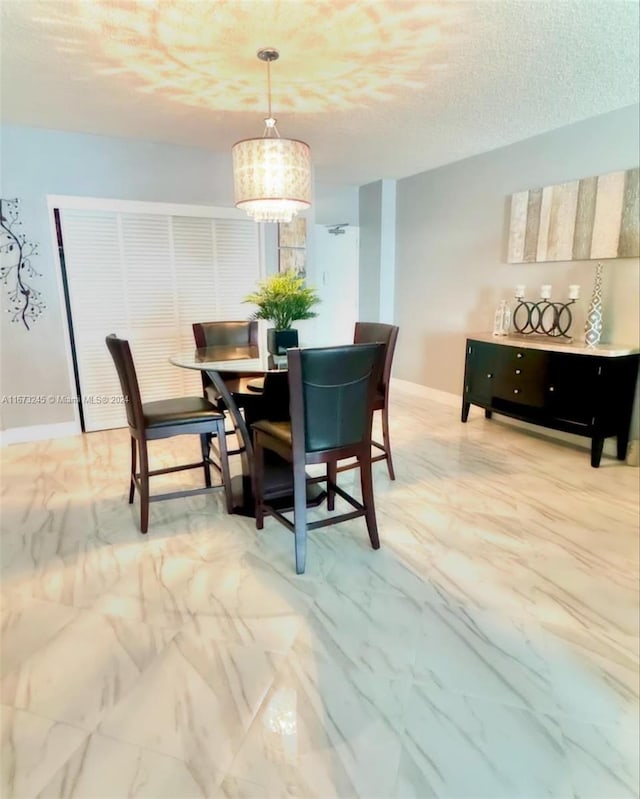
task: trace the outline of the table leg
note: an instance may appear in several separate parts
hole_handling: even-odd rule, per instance
[[[604,442],[604,437],[598,436],[592,437],[591,456],[591,466],[595,468],[599,468]]]
[[[617,438],[617,459],[621,461],[626,460],[628,448],[629,440],[629,429],[627,428],[626,432],[618,433]]]
[[[241,413],[233,393],[226,384],[222,373],[211,371],[207,373],[223,401],[232,421],[241,451],[240,455],[241,472],[230,479],[232,497],[233,513],[249,517],[255,517],[255,506],[253,490],[254,450],[250,425],[262,417],[262,412],[258,396],[247,397],[244,417]],[[283,511],[293,509],[293,476],[292,465],[276,454],[266,451],[265,455],[264,472],[264,496],[278,496],[277,500],[270,499],[270,504],[278,506]],[[307,487],[307,501],[310,506],[319,504],[327,494],[319,485],[313,484]]]

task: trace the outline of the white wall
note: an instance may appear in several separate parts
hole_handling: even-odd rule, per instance
[[[576,338],[582,335],[584,317],[591,293],[596,261],[510,265],[505,262],[508,198],[513,192],[638,166],[639,156],[639,108],[635,105],[481,155],[398,181],[397,196],[395,322],[401,326],[393,376],[449,392],[460,393],[463,379],[465,338],[468,333],[491,330],[494,309],[500,299],[512,299],[515,284],[527,284],[529,295],[535,295],[542,283],[552,283],[554,298],[565,297],[568,284],[582,284],[582,293],[572,329]],[[639,342],[639,259],[604,260],[604,342],[630,343]],[[364,218],[361,194],[361,228],[365,228],[370,221]]]
[[[73,395],[64,346],[64,313],[59,301],[46,196],[53,194],[224,206],[233,206],[231,154],[156,143],[4,125],[0,130],[2,198],[20,197],[22,229],[30,239],[39,243],[41,254],[33,264],[44,277],[33,284],[44,293],[49,308],[28,332],[21,325],[11,324],[6,309],[6,291],[0,286],[2,348],[1,352],[0,391],[1,395]],[[357,187],[315,184],[316,203],[310,214],[309,223],[330,224],[343,221],[358,225],[358,192]],[[68,422],[73,420],[73,408],[64,404],[39,406],[0,404],[1,429]]]

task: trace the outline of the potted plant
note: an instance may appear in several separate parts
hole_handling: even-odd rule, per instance
[[[257,291],[247,296],[244,301],[256,305],[258,309],[251,318],[271,321],[274,327],[267,330],[267,349],[273,355],[285,355],[286,349],[298,346],[298,332],[290,326],[295,321],[313,318],[318,315],[310,309],[319,302],[316,290],[305,285],[305,279],[293,271],[289,270],[271,275],[259,283]]]

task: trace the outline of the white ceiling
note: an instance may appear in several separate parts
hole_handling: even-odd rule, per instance
[[[624,0],[491,0],[432,2],[393,0],[16,0],[2,0],[2,117],[6,122],[75,131],[146,139],[227,151],[237,139],[262,135],[266,99],[266,66],[254,56],[259,47],[277,46],[282,56],[272,67],[273,101],[281,135],[309,142],[319,181],[357,184],[405,176],[637,102],[639,89],[638,3]]]

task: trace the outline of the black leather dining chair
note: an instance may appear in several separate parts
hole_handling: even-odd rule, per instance
[[[233,352],[233,357],[228,360],[259,358],[258,329],[258,321],[229,321],[197,322],[192,324],[194,339],[197,348],[218,347],[229,347]],[[219,401],[219,396],[206,372],[202,372],[202,379],[204,396],[216,405]]]
[[[258,331],[258,321],[239,320],[241,321],[225,321],[197,322],[192,324],[194,339],[197,348],[229,348],[227,359],[223,354],[214,360],[224,360],[255,359],[259,358]],[[203,396],[223,413],[229,410],[207,371],[202,371],[201,376],[203,388]],[[218,471],[222,471],[222,453],[220,453],[220,462],[212,458],[211,463]],[[228,455],[237,455],[240,450],[233,449],[228,451]],[[233,435],[234,430],[227,430],[226,435]],[[210,452],[211,437],[208,442]],[[243,407],[241,401],[238,407]],[[262,372],[256,372],[257,376]],[[242,442],[238,445],[242,448]]]
[[[376,550],[380,547],[375,512],[371,467],[371,432],[374,401],[381,368],[383,348],[379,343],[302,350],[295,348],[288,351],[288,377],[291,421],[259,420],[252,425],[254,450],[254,491],[256,506],[256,528],[262,530],[265,515],[271,515],[295,534],[296,573],[301,574],[305,571],[307,531],[359,517],[364,515],[372,547]],[[265,449],[274,452],[293,464],[294,502],[293,524],[266,494],[264,483]],[[333,511],[335,494],[349,503],[355,510],[311,523],[307,523],[307,484],[327,482],[327,507]],[[336,485],[336,469],[338,460],[355,457],[360,466],[362,503]],[[327,464],[326,476],[308,477],[305,471],[306,464]]]
[[[230,485],[224,428],[224,416],[202,397],[185,397],[142,403],[134,362],[128,341],[111,334],[106,337],[106,344],[116,367],[124,399],[131,441],[131,464],[129,504],[133,503],[136,488],[140,498],[140,525],[142,534],[148,532],[149,502],[208,492],[222,487],[227,494],[227,505]],[[199,434],[203,459],[198,462],[150,471],[147,442],[184,434]],[[151,496],[149,490],[149,477],[202,467],[204,472],[205,488],[177,491]],[[212,486],[210,470],[209,443],[211,434],[217,436],[222,456],[222,486]],[[137,473],[137,457],[139,453],[140,471]]]
[[[389,404],[389,386],[392,364],[399,330],[398,326],[380,323],[357,322],[355,326],[354,337],[354,344],[371,343],[380,342],[384,347],[384,357],[374,402],[374,411],[381,411],[383,443],[372,441],[372,445],[383,453],[372,458],[372,462],[386,460],[390,479],[395,481],[395,475],[392,458],[389,428],[388,408]],[[340,467],[339,471],[354,468],[356,463]]]

